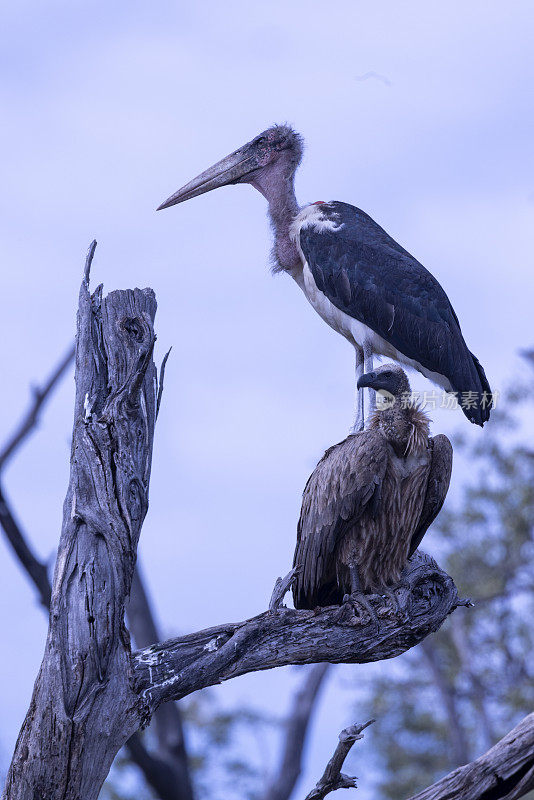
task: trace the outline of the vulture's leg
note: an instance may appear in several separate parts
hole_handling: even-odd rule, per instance
[[[372,372],[374,368],[373,357],[373,349],[371,344],[367,339],[363,344],[364,372],[367,373]],[[374,413],[376,409],[376,392],[370,388],[368,390],[369,402],[367,420],[368,421]]]
[[[351,594],[343,596],[343,604],[342,608],[349,606],[356,610],[360,619],[362,616],[361,609],[364,609],[375,624],[378,631],[380,628],[380,624],[377,613],[367,597],[362,590],[358,567],[356,564],[350,564],[349,567]]]
[[[351,594],[360,594],[362,590],[361,589],[361,582],[360,580],[358,566],[354,564],[350,564],[349,569],[350,580],[351,588]]]
[[[364,372],[364,353],[362,348],[355,344],[355,384],[354,417],[353,424],[348,434],[354,434],[363,430],[364,426],[364,392],[357,389],[357,382],[359,378]]]

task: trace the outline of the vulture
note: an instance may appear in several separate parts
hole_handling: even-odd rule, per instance
[[[429,436],[429,419],[422,410],[406,400],[410,397],[410,386],[405,372],[396,364],[386,364],[360,377],[357,388],[369,387],[387,399],[378,407],[365,430],[348,436],[345,440],[328,449],[309,478],[304,490],[293,566],[300,568],[293,586],[294,608],[305,609],[344,603],[347,595],[387,591],[398,582],[403,569],[443,505],[450,483],[453,449],[446,435]]]

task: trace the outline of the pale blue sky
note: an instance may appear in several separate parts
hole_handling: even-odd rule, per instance
[[[169,634],[252,615],[265,608],[275,577],[290,568],[300,496],[306,478],[325,448],[345,435],[352,414],[352,355],[350,347],[318,318],[291,279],[269,275],[270,236],[264,199],[249,187],[228,187],[157,215],[154,207],[191,177],[274,122],[289,121],[304,135],[308,149],[296,183],[300,201],[337,199],[355,203],[369,213],[439,278],[456,308],[468,342],[497,390],[518,367],[516,349],[532,343],[534,177],[532,159],[534,10],[531,2],[336,2],[184,4],[161,1],[155,8],[140,2],[56,2],[3,4],[0,43],[3,164],[0,223],[3,294],[0,334],[4,342],[1,435],[6,435],[27,399],[29,381],[42,379],[70,341],[85,250],[93,236],[99,241],[92,277],[108,289],[151,285],[158,296],[158,358],[173,344],[156,442],[149,517],[143,530],[141,553],[164,630]],[[41,430],[6,473],[6,487],[40,555],[52,559],[58,536],[67,475],[73,384],[69,378],[52,401]],[[6,767],[42,654],[45,625],[33,593],[1,541],[1,596],[3,644],[17,656],[4,659],[0,695],[0,767]],[[291,679],[285,672],[242,679],[217,690],[229,703],[241,699],[284,708]],[[326,694],[311,754],[322,765],[340,728],[354,720],[338,687]],[[457,412],[433,413],[436,429],[481,435]],[[425,381],[416,375],[413,386],[425,389]],[[457,463],[453,492],[463,470]]]

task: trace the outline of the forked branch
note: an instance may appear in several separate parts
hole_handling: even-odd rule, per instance
[[[356,741],[363,738],[362,731],[376,720],[371,719],[362,724],[347,727],[340,733],[338,744],[332,757],[329,761],[322,776],[314,788],[310,791],[304,800],[322,800],[330,793],[342,788],[357,788],[356,777],[346,775],[340,771],[352,747]]]

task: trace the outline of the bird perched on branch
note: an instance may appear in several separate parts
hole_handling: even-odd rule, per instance
[[[416,369],[447,392],[452,391],[460,395],[462,409],[470,421],[482,426],[490,418],[491,390],[482,367],[465,343],[457,317],[442,287],[432,275],[362,210],[342,202],[319,202],[300,207],[295,197],[294,176],[302,158],[303,144],[301,136],[286,125],[277,125],[265,131],[196,177],[161,204],[158,211],[228,184],[249,183],[267,198],[274,235],[274,271],[287,273],[293,277],[319,315],[355,347],[356,378],[373,369],[373,354],[385,356]],[[364,428],[363,393],[356,392],[355,416],[352,432]],[[371,411],[375,395],[371,393]]]
[[[410,395],[410,386],[406,374],[398,365],[388,364],[358,378],[358,388],[367,387],[388,397],[388,402],[383,409],[377,409],[367,430],[349,436],[343,441],[328,449],[310,477],[304,491],[293,566],[300,568],[293,589],[295,608],[306,609],[343,603],[346,595],[357,596],[367,592],[382,592],[397,583],[409,557],[415,552],[428,528],[441,509],[449,487],[452,465],[452,447],[446,435],[429,436],[429,423],[425,412],[405,401]]]

